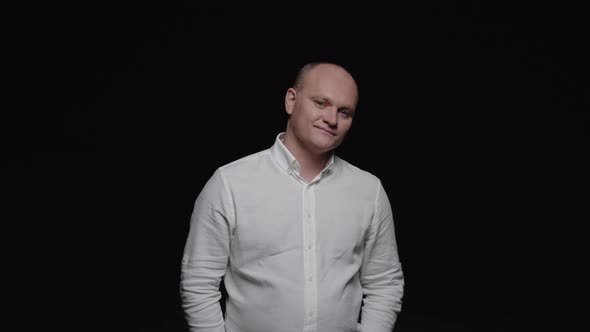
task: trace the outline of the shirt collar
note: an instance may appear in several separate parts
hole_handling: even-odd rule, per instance
[[[271,155],[282,167],[289,171],[294,171],[300,174],[301,168],[300,163],[296,159],[283,143],[285,132],[280,132],[276,137],[274,145],[270,148]],[[335,158],[335,154],[332,152],[330,155],[329,159],[324,168],[321,172],[323,174],[331,170],[334,164]]]

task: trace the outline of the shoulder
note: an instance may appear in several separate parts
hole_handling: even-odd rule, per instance
[[[335,161],[337,166],[336,175],[338,180],[334,183],[337,183],[340,190],[348,192],[356,198],[354,199],[361,199],[370,202],[374,202],[377,198],[382,188],[381,180],[374,174],[350,163],[336,156]]]
[[[335,155],[335,162],[338,164],[339,172],[341,172],[343,178],[348,179],[357,183],[361,183],[372,187],[381,186],[381,181],[377,176],[366,170],[362,169],[339,157]]]
[[[270,152],[269,148],[264,150],[250,154],[221,166],[216,170],[223,176],[229,176],[246,174],[250,173],[250,174],[261,168],[261,164],[268,162],[270,158]]]

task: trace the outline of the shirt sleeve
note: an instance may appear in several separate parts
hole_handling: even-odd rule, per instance
[[[375,212],[365,243],[360,275],[364,298],[361,315],[362,332],[392,332],[398,314],[401,310],[404,284],[404,280],[398,253],[391,207],[385,191],[380,181],[375,202]]]
[[[225,332],[225,327],[220,302],[221,294],[219,287],[222,278],[225,274],[229,255],[229,245],[231,234],[233,215],[231,199],[220,169],[217,169],[213,175],[208,181],[196,199],[190,222],[190,229],[182,257],[180,287],[181,303],[190,332]]]

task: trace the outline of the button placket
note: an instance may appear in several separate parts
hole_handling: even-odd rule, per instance
[[[305,322],[306,328],[310,331],[315,331],[316,327],[315,318],[315,313],[317,310],[317,285],[315,284],[316,278],[315,276],[316,262],[315,252],[313,250],[315,246],[315,226],[313,222],[314,196],[313,188],[314,184],[313,182],[306,185],[303,191],[303,215],[304,219],[303,228],[303,236],[304,260],[305,264],[304,268],[305,276]]]
[[[308,282],[310,290],[309,306],[306,311],[308,312],[308,321],[312,330],[315,330],[315,314],[317,310],[317,301],[316,266],[316,258],[315,253],[312,249],[314,248],[316,239],[315,222],[315,216],[314,212],[315,206],[315,190],[316,182],[313,182],[306,187],[306,207],[308,216],[307,235],[307,249],[308,247],[307,253],[309,268]]]

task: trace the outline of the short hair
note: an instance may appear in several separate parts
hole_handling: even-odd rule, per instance
[[[305,77],[305,75],[315,67],[322,64],[327,64],[336,66],[341,68],[344,70],[352,77],[352,75],[347,69],[340,65],[335,63],[329,62],[321,61],[319,62],[312,62],[305,65],[299,70],[291,87],[297,90],[302,88],[303,86],[303,81]]]
[[[356,85],[356,80],[348,70],[341,65],[332,62],[324,61],[320,61],[316,62],[312,62],[305,65],[299,70],[295,78],[291,87],[296,90],[300,90],[303,86],[303,82],[305,75],[315,67],[321,64],[327,64],[336,66],[341,68],[349,74],[355,82],[357,93],[356,103],[358,104],[359,96],[359,89],[357,83]]]

